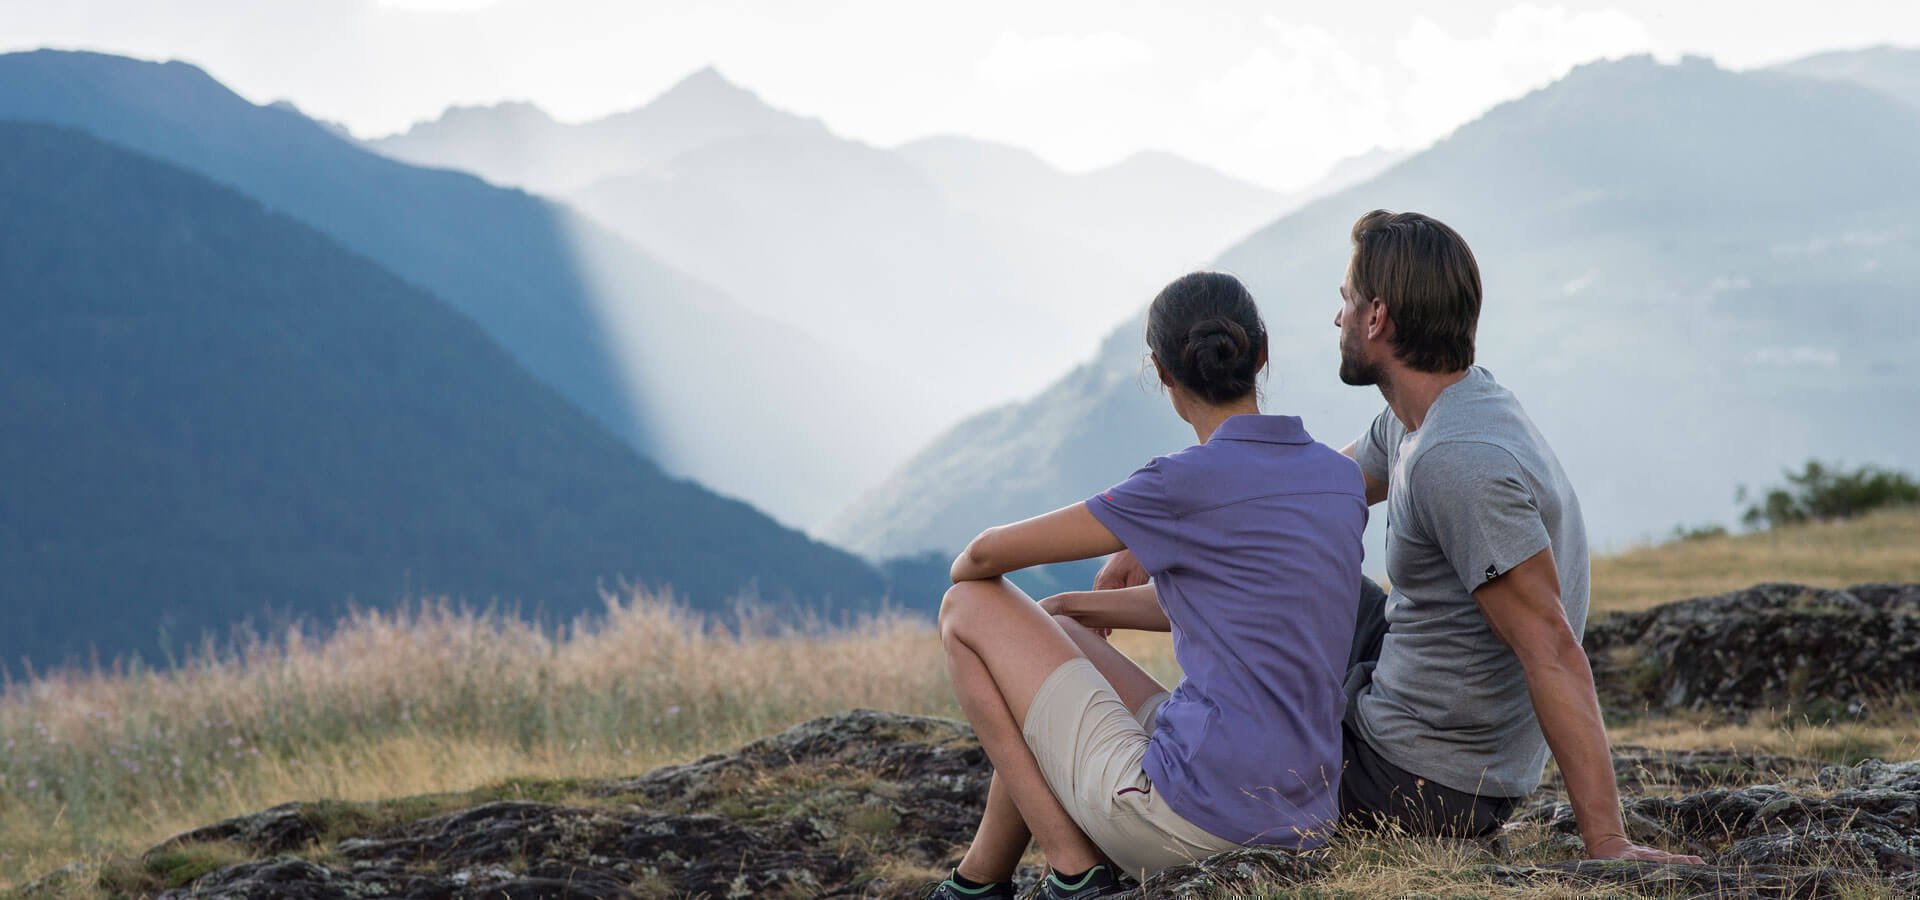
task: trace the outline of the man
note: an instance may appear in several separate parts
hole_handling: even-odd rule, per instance
[[[1588,550],[1577,500],[1553,453],[1512,395],[1472,361],[1482,284],[1471,250],[1451,227],[1422,214],[1375,211],[1361,217],[1352,230],[1353,251],[1336,315],[1344,383],[1379,388],[1388,406],[1346,452],[1363,470],[1369,504],[1387,503],[1387,567],[1392,596],[1369,584],[1363,597],[1348,676],[1341,805],[1350,823],[1366,827],[1390,823],[1414,834],[1472,837],[1493,833],[1539,782],[1550,749],[1561,770],[1589,856],[1697,863],[1701,860],[1633,844],[1625,835],[1609,748],[1586,656],[1580,644],[1588,604]],[[1121,555],[1103,567],[1096,588],[1120,587],[1138,579],[1137,564]]]

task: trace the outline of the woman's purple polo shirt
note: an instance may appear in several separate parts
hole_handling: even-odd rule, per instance
[[[1207,442],[1155,459],[1120,484],[1086,502],[1091,512],[1115,534],[1153,576],[1158,598],[1171,624],[1175,655],[1185,675],[1159,713],[1143,765],[1146,773],[1173,811],[1212,834],[1241,843],[1307,848],[1325,841],[1337,816],[1345,669],[1355,625],[1367,511],[1361,472],[1353,461],[1310,437],[1296,416],[1236,415],[1224,421]]]

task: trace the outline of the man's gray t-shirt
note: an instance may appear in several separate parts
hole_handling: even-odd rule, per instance
[[[1471,592],[1546,548],[1553,550],[1565,612],[1576,636],[1583,634],[1589,599],[1589,549],[1577,498],[1552,451],[1512,394],[1478,366],[1439,395],[1418,430],[1410,432],[1388,408],[1356,443],[1356,460],[1371,479],[1388,482],[1386,556],[1391,589],[1385,612],[1388,628],[1371,683],[1358,695],[1348,717],[1368,744],[1395,766],[1453,789],[1482,796],[1519,797],[1537,788],[1549,752],[1534,714],[1520,660],[1491,629]]]

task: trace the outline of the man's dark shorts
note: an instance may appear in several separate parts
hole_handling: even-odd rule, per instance
[[[1354,698],[1369,684],[1388,627],[1385,618],[1386,592],[1375,583],[1363,577],[1358,619],[1345,688],[1349,703],[1343,730],[1344,767],[1339,798],[1344,824],[1365,828],[1396,827],[1410,834],[1449,837],[1482,837],[1498,830],[1514,810],[1520,798],[1475,796],[1427,780],[1387,761],[1356,731]]]

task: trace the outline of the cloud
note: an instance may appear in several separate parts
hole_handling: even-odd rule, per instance
[[[1411,77],[1401,103],[1405,133],[1409,143],[1424,143],[1440,137],[1493,105],[1544,86],[1566,75],[1576,65],[1598,59],[1613,59],[1653,49],[1653,40],[1646,25],[1616,8],[1571,12],[1562,7],[1544,7],[1521,3],[1498,14],[1489,33],[1476,37],[1456,37],[1427,17],[1417,17],[1395,45],[1396,59]]]
[[[1000,85],[1016,85],[1093,78],[1151,63],[1155,56],[1153,49],[1141,40],[1128,35],[1110,31],[1086,35],[1027,35],[1015,32],[1002,33],[978,65],[978,73],[983,80]]]
[[[1325,28],[1266,17],[1262,42],[1219,76],[1198,85],[1195,94],[1199,106],[1216,125],[1214,130],[1232,153],[1244,154],[1240,169],[1287,173],[1297,182],[1341,157],[1393,143],[1396,136],[1389,127],[1393,106],[1385,71],[1349,52],[1339,38]]]

